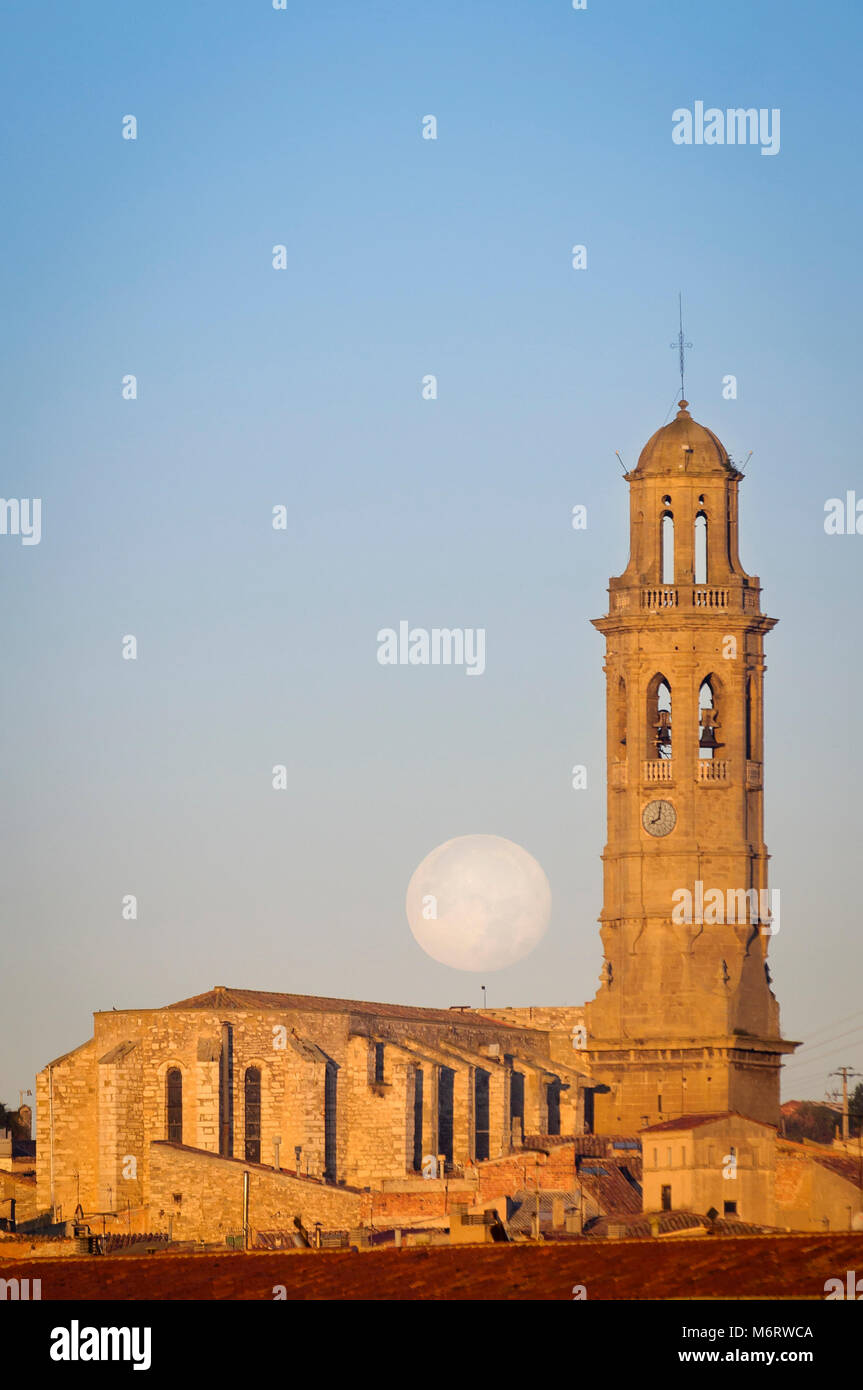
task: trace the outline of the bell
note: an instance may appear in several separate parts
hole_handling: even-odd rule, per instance
[[[714,749],[720,746],[715,735],[715,730],[711,727],[706,727],[701,731],[700,744],[700,748],[710,748]]]

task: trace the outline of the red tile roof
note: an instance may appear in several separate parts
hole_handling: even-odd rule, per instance
[[[646,1127],[640,1131],[641,1135],[678,1130],[688,1130],[696,1128],[702,1125],[730,1118],[748,1119],[751,1123],[762,1124],[764,1128],[775,1129],[777,1127],[764,1122],[758,1121],[734,1111],[707,1113],[695,1113],[681,1116]]]
[[[461,1007],[450,1009],[438,1009],[346,999],[220,987],[216,987],[208,992],[162,1007],[169,1010],[201,1010],[218,1011],[236,1009],[278,1012],[292,1011],[336,1013],[356,1013],[400,1019],[407,1021],[443,1023],[455,1025],[461,1022],[489,1031],[511,1033],[526,1030]]]
[[[777,1142],[777,1152],[806,1158],[850,1182],[857,1187],[863,1188],[863,1164],[859,1158],[827,1149],[813,1143],[803,1143],[782,1139]]]
[[[217,1300],[232,1299],[272,1301],[274,1285],[284,1285],[288,1300],[373,1301],[450,1300],[553,1300],[571,1303],[573,1285],[584,1285],[589,1300],[637,1300],[743,1298],[824,1298],[824,1282],[840,1271],[863,1268],[863,1233],[762,1236],[691,1236],[611,1241],[584,1239],[536,1243],[382,1249],[362,1253],[308,1251],[208,1254],[163,1254],[0,1261],[0,1277],[41,1277],[43,1300]]]

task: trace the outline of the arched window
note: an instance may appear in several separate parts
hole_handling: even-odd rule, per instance
[[[337,1176],[337,1065],[331,1060],[327,1060],[325,1070],[324,1103],[324,1126],[325,1160],[324,1175],[327,1180],[334,1182]]]
[[[671,712],[671,691],[669,683],[661,673],[657,673],[649,684],[647,694],[647,720],[646,743],[649,757],[670,759],[672,755]]]
[[[694,530],[694,583],[699,584],[707,584],[708,580],[707,523],[707,516],[702,510],[696,514]]]
[[[669,511],[663,511],[661,521],[661,584],[666,585],[674,585],[674,525],[673,514]]]
[[[261,1073],[259,1068],[253,1066],[246,1069],[244,1079],[245,1154],[245,1161],[258,1163],[261,1161]]]
[[[715,676],[709,675],[702,681],[699,692],[699,722],[700,728],[699,759],[712,759],[715,755],[715,750],[721,746],[718,739],[719,713],[717,706],[718,681]]]
[[[168,1142],[183,1143],[182,1112],[182,1074],[179,1068],[170,1068],[166,1074],[166,1137]]]

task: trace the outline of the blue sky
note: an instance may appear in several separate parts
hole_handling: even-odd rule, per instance
[[[741,556],[781,624],[767,640],[766,835],[783,910],[770,961],[788,1037],[857,1032],[791,1067],[786,1095],[821,1095],[833,1065],[863,1066],[857,726],[862,538],[824,535],[824,501],[863,485],[857,328],[860,318],[859,7],[840,3],[590,3],[352,4],[243,2],[8,6],[3,20],[2,495],[44,499],[41,545],[0,536],[2,779],[4,1021],[0,1097],[11,1102],[45,1062],[86,1038],[94,1008],[154,1006],[221,984],[433,1004],[479,1002],[479,980],[427,959],[407,929],[403,895],[414,868],[434,846],[460,833],[502,834],[534,853],[552,884],[552,926],[534,954],[487,979],[489,1003],[582,1002],[597,988],[604,814],[602,642],[588,621],[604,612],[607,579],[626,565],[627,497],[614,449],[631,464],[676,397],[677,290],[685,295],[691,411],[739,458],[754,450],[741,497]],[[399,623],[486,628],[487,672],[475,681],[454,670],[378,666],[376,632]],[[671,111],[694,104],[781,109],[781,151],[673,144]],[[588,790],[570,789],[572,764],[588,764]],[[270,790],[273,764],[288,766],[288,792]],[[585,533],[568,523],[574,503],[589,507]],[[120,660],[125,633],[138,637],[138,661]],[[138,921],[121,920],[126,893],[139,896]],[[120,398],[124,374],[138,376],[138,400]],[[588,246],[587,270],[571,269],[573,244]],[[420,397],[426,373],[438,376],[438,400]],[[438,140],[420,138],[424,115],[437,116]],[[287,246],[288,269],[272,270],[273,245]],[[738,376],[738,399],[721,398],[725,374]],[[277,503],[289,509],[284,533],[269,524]],[[138,119],[137,141],[120,138],[128,113]]]

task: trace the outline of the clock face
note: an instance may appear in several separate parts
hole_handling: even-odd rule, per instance
[[[642,823],[645,830],[653,836],[660,837],[667,835],[673,830],[676,824],[677,817],[675,807],[667,800],[653,800],[644,807],[642,814]]]

